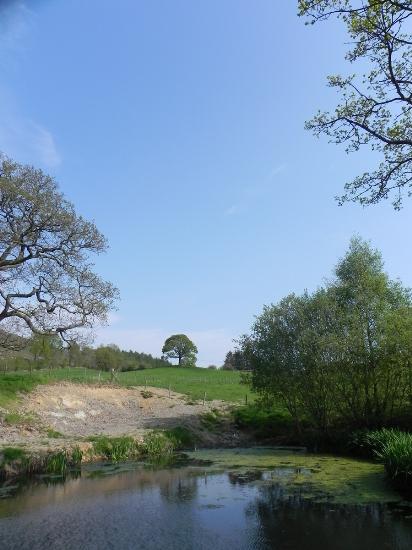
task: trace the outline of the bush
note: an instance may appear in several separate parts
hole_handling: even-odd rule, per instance
[[[280,435],[289,434],[292,430],[292,420],[290,416],[287,412],[282,410],[262,407],[257,404],[240,407],[234,410],[233,414],[235,422],[239,428],[247,429],[253,431],[258,438],[268,438]]]
[[[178,426],[164,432],[167,437],[173,442],[175,449],[191,448],[195,445],[196,441],[196,436],[187,428],[182,426]]]

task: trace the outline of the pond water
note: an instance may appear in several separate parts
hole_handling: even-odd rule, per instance
[[[172,467],[154,467],[146,464],[92,465],[85,467],[80,475],[62,479],[44,477],[19,486],[7,484],[0,491],[0,548],[4,550],[19,549],[81,550],[130,549],[237,549],[349,550],[412,549],[412,505],[402,500],[386,486],[381,466],[367,462],[324,455],[309,455],[299,450],[251,449],[200,451],[189,454],[195,462],[183,462]]]

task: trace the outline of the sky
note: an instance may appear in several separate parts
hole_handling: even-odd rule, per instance
[[[288,293],[314,289],[332,275],[333,267],[346,251],[351,237],[357,233],[382,251],[388,274],[412,287],[411,200],[397,213],[389,202],[366,208],[351,203],[340,207],[334,199],[354,176],[375,166],[376,158],[366,150],[347,156],[344,148],[316,138],[304,129],[304,122],[319,110],[336,105],[336,92],[326,87],[326,75],[354,71],[344,60],[346,35],[337,22],[307,27],[297,16],[295,1],[250,0],[116,0],[31,0],[24,1],[0,0],[0,150],[19,162],[30,163],[54,176],[79,213],[95,222],[111,243],[107,254],[96,259],[96,270],[120,289],[121,299],[107,326],[96,328],[96,344],[116,343],[120,347],[159,355],[166,336],[186,332],[199,347],[198,365],[221,364],[234,339],[247,332],[264,305],[276,302]]]

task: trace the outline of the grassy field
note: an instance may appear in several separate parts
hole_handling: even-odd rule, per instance
[[[245,403],[246,395],[249,403],[255,398],[247,386],[241,384],[241,376],[239,372],[209,370],[209,369],[168,367],[118,373],[118,383],[125,386],[144,385],[163,388],[169,388],[173,391],[188,395],[192,400],[202,399],[206,393],[206,400],[218,399],[230,402]],[[37,371],[31,375],[27,372],[0,375],[0,406],[5,406],[17,397],[18,392],[29,391],[38,384],[56,381],[70,381],[80,383],[109,383],[111,374],[104,372],[100,372],[96,370],[79,368],[64,368],[60,369]]]

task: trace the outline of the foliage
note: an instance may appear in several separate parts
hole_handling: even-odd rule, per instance
[[[114,462],[123,461],[135,458],[139,455],[139,446],[135,439],[129,436],[115,437],[99,436],[93,440],[93,450],[96,455],[103,456],[108,460]]]
[[[381,155],[382,161],[372,173],[365,172],[346,185],[346,192],[340,201],[353,200],[365,204],[375,203],[393,194],[393,203],[396,208],[400,207],[404,192],[410,195],[412,183],[412,81],[410,77],[412,70],[412,39],[411,26],[412,6],[410,1],[385,0],[299,0],[299,13],[311,22],[325,21],[334,16],[343,21],[350,39],[351,48],[346,56],[347,61],[359,64],[358,74],[329,76],[329,85],[337,90],[341,98],[340,104],[330,113],[319,112],[306,126],[317,134],[326,134],[332,142],[346,145],[347,151],[357,151],[364,146],[369,146]],[[365,61],[369,72],[365,75]]]
[[[245,355],[239,350],[229,351],[226,355],[222,369],[225,370],[247,370],[248,366]]]
[[[141,450],[143,454],[153,460],[164,459],[170,458],[174,452],[176,444],[176,439],[168,437],[167,433],[159,431],[152,431],[145,435]]]
[[[153,392],[152,392],[148,390],[143,390],[140,392],[141,396],[145,399],[148,399],[152,397],[153,397]]]
[[[213,409],[210,411],[206,412],[201,415],[200,419],[202,426],[208,430],[213,432],[218,430],[222,422],[223,418],[221,411],[217,409]]]
[[[379,447],[375,452],[376,457],[383,462],[386,472],[389,478],[399,484],[405,489],[412,489],[412,434],[399,431],[393,431],[387,438],[383,437]]]
[[[257,438],[262,439],[277,436],[291,435],[293,432],[293,424],[292,419],[289,413],[283,409],[279,408],[263,406],[259,403],[251,405],[235,408],[233,414],[236,425],[240,428],[252,431]]]
[[[167,438],[172,441],[175,449],[185,449],[192,448],[195,444],[197,440],[196,436],[185,426],[178,426],[164,431]]]
[[[356,427],[378,427],[384,425],[409,404],[410,386],[410,367],[412,356],[412,309],[410,292],[398,283],[390,280],[383,270],[381,256],[366,243],[357,238],[352,240],[349,251],[337,265],[335,280],[311,294],[306,292],[302,296],[290,295],[277,304],[266,307],[254,324],[252,334],[243,338],[242,345],[252,369],[251,385],[262,397],[281,401],[294,419],[297,426],[306,418],[323,433],[327,434],[331,427],[346,425]]]
[[[101,346],[96,349],[95,354],[96,367],[101,370],[110,371],[119,367],[120,351],[118,347],[112,346]]]
[[[76,340],[80,335],[79,330],[92,327],[95,323],[105,321],[108,310],[112,308],[117,297],[117,289],[97,276],[91,269],[91,255],[103,252],[107,249],[106,242],[93,223],[86,221],[76,213],[72,204],[60,193],[54,180],[40,170],[16,163],[3,156],[0,160],[0,300],[0,321],[4,330],[18,334],[53,334],[62,337],[65,341]]]
[[[4,463],[9,463],[16,460],[20,460],[25,458],[26,454],[24,450],[20,448],[14,447],[6,447],[2,449],[1,450],[2,455]]]
[[[352,441],[355,445],[356,450],[360,451],[364,456],[372,457],[383,463],[387,474],[390,479],[405,490],[412,490],[412,434],[396,429],[382,429],[380,430],[356,432],[352,437]]]
[[[198,352],[197,348],[193,342],[184,334],[175,334],[166,339],[161,352],[167,357],[171,359],[178,359],[178,365],[191,366],[195,366],[196,359],[196,355]]]

